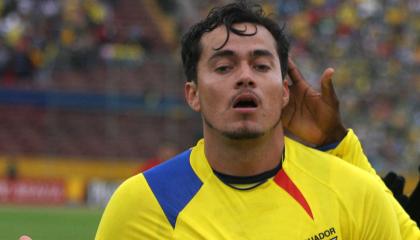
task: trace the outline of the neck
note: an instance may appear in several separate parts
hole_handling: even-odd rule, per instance
[[[282,127],[274,128],[274,129],[260,137],[254,139],[236,140],[230,139],[217,133],[210,131],[204,131],[205,154],[212,168],[217,171],[225,174],[237,176],[247,176],[256,175],[275,168],[280,163],[284,145],[284,135]]]

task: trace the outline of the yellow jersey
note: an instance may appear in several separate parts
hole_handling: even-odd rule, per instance
[[[275,176],[257,187],[247,190],[239,190],[226,185],[215,175],[204,154],[204,141],[200,140],[195,147],[158,166],[125,181],[114,194],[105,210],[96,235],[96,240],[119,239],[257,239],[345,240],[382,239],[401,239],[400,230],[391,200],[383,190],[382,185],[370,174],[332,155],[302,145],[286,137],[285,142],[285,157],[282,167]]]
[[[330,149],[325,149],[328,153],[332,154],[349,163],[369,173],[376,178],[376,181],[381,184],[388,197],[392,203],[399,222],[400,230],[401,234],[401,238],[405,240],[420,240],[420,230],[415,221],[412,220],[399,203],[393,196],[392,192],[388,189],[382,180],[378,174],[377,176],[375,169],[372,167],[363,151],[361,144],[359,140],[355,134],[352,129],[349,129],[347,134],[345,138],[336,146]]]

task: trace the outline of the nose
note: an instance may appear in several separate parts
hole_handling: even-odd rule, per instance
[[[249,87],[254,88],[256,85],[253,74],[252,67],[246,64],[243,64],[239,70],[239,75],[235,84],[235,87],[238,88],[245,88]]]

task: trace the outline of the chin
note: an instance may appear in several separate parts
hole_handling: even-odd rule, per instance
[[[223,131],[222,134],[226,137],[233,140],[246,140],[255,139],[260,137],[264,135],[264,133],[260,131],[253,130],[247,129],[240,129],[236,131]]]

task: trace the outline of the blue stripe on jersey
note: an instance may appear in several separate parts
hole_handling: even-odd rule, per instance
[[[144,175],[148,183],[172,227],[175,228],[176,220],[178,215],[195,195],[203,184],[191,167],[189,159],[191,153],[191,149],[180,154],[160,165],[144,172]]]
[[[338,142],[335,142],[328,144],[316,147],[316,149],[320,150],[321,151],[327,151],[335,148],[339,145],[340,141],[336,141]]]

